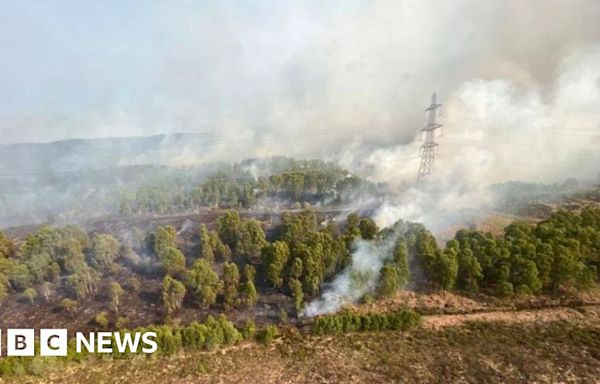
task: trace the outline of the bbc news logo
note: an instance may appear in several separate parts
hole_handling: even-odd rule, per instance
[[[75,335],[75,347],[77,353],[87,352],[91,353],[110,354],[116,351],[120,353],[140,353],[150,354],[156,352],[158,348],[155,332],[133,332],[129,333],[111,332],[91,332],[86,334],[78,331]],[[36,356],[36,331],[32,329],[6,329],[6,356]],[[68,329],[40,329],[38,333],[39,339],[39,356],[67,356],[69,345]],[[3,333],[0,329],[0,355],[2,352]]]

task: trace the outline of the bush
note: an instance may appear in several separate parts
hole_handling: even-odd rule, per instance
[[[60,307],[66,311],[70,314],[72,314],[76,310],[78,305],[77,301],[67,298],[65,298],[60,301]]]
[[[107,319],[107,314],[104,310],[96,315],[94,320],[97,325],[104,329],[108,328],[109,322],[108,317]]]
[[[387,330],[402,330],[404,331],[416,328],[421,324],[422,319],[420,315],[411,310],[402,310],[402,311],[383,314],[376,313],[358,314],[349,312],[338,314],[322,316],[316,319],[312,325],[311,332],[316,335],[323,335],[339,333],[357,332]]]
[[[242,334],[244,339],[249,340],[253,339],[256,333],[256,326],[255,322],[251,319],[248,319],[245,324],[244,329],[243,327]]]
[[[496,295],[502,297],[509,297],[513,295],[514,291],[512,283],[511,283],[507,281],[503,281],[499,283],[498,284],[495,291]]]
[[[270,345],[273,341],[279,334],[279,331],[276,325],[268,325],[261,333],[260,340],[263,344],[268,345]]]

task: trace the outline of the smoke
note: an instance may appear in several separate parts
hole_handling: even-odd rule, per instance
[[[321,297],[308,304],[302,311],[302,316],[312,317],[327,313],[331,313],[345,305],[354,303],[361,299],[366,293],[372,293],[376,290],[379,279],[381,269],[386,261],[390,259],[391,255],[397,236],[393,236],[382,242],[358,240],[353,244],[353,248],[351,263],[345,270],[335,277],[333,281],[325,286]]]
[[[406,182],[415,177],[419,159],[413,155],[417,146],[413,144],[379,149],[363,154],[364,158],[360,167],[375,179],[389,183],[397,191],[375,211],[374,218],[380,227],[389,227],[399,219],[423,223],[440,238],[448,236],[444,231],[451,227],[474,224],[495,208],[495,196],[489,188],[492,183],[508,180],[553,181],[575,176],[587,180],[594,180],[600,170],[600,107],[600,45],[570,52],[562,59],[557,76],[548,89],[531,87],[523,92],[514,81],[503,79],[488,80],[478,79],[466,81],[448,99],[443,118],[446,130],[438,140],[441,148],[434,173],[425,183],[417,184]],[[356,302],[375,288],[386,252],[373,244],[361,242],[353,253],[351,265],[325,287],[321,297],[307,305],[304,315],[314,316],[335,311],[344,305]],[[356,144],[343,158],[350,164],[361,151]],[[355,273],[365,277],[365,281],[354,279]],[[394,159],[402,159],[403,164],[397,165]]]
[[[434,89],[447,101],[468,81],[502,79],[514,84],[519,89],[546,89],[553,80],[560,62],[572,50],[583,49],[597,43],[600,33],[600,5],[594,0],[559,1],[551,0],[539,4],[501,0],[487,1],[461,0],[450,3],[411,0],[401,1],[386,0],[374,2],[355,1],[333,2],[221,2],[210,4],[181,3],[148,7],[134,5],[125,8],[111,3],[89,7],[57,2],[39,3],[5,3],[0,6],[0,48],[9,53],[0,64],[0,116],[1,142],[43,141],[70,138],[149,135],[161,133],[204,132],[210,135],[210,144],[200,148],[184,148],[175,156],[167,156],[173,164],[239,160],[243,158],[282,154],[300,157],[338,155],[340,147],[354,144],[369,150],[412,141],[422,117],[420,110]]]
[[[419,162],[419,142],[364,152],[358,168],[376,180],[388,183],[395,196],[385,202],[375,214],[376,221],[381,227],[389,226],[400,218],[424,223],[435,232],[455,223],[464,223],[495,207],[494,195],[489,188],[491,184],[511,180],[542,182],[558,182],[575,177],[585,182],[594,180],[598,177],[600,157],[600,51],[599,45],[571,52],[563,58],[555,80],[545,89],[533,88],[523,91],[513,82],[503,79],[487,80],[475,79],[464,82],[445,102],[442,115],[443,131],[438,133],[439,150],[433,174],[426,183],[414,185]],[[345,156],[346,166],[350,166],[360,152],[359,147],[353,147]]]

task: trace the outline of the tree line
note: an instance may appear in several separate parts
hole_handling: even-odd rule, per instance
[[[235,164],[229,167],[222,167],[208,176],[206,180],[191,188],[175,188],[167,184],[151,185],[123,193],[119,205],[120,214],[164,214],[191,210],[201,208],[250,208],[260,199],[276,198],[291,204],[298,203],[331,200],[344,201],[358,193],[375,193],[375,186],[339,167],[333,164],[317,160],[298,160],[283,158],[275,158],[257,165],[253,163],[243,164]],[[258,174],[253,170],[260,169]],[[271,170],[266,172],[261,169]]]
[[[147,277],[159,275],[162,280],[160,303],[166,317],[176,316],[186,301],[205,309],[252,309],[269,286],[288,296],[298,313],[306,302],[319,295],[324,284],[351,265],[351,256],[358,239],[377,244],[382,262],[376,289],[368,295],[390,296],[410,282],[439,289],[478,292],[506,297],[516,294],[535,294],[566,289],[589,289],[597,283],[600,264],[600,209],[587,208],[578,213],[561,211],[534,225],[516,221],[506,227],[501,235],[463,228],[442,248],[429,230],[420,224],[400,221],[388,228],[379,229],[372,219],[351,214],[341,223],[321,218],[312,210],[283,213],[278,224],[267,231],[259,221],[241,217],[236,210],[227,211],[209,228],[203,224],[199,226],[194,253],[186,255],[178,246],[177,233],[173,226],[160,226],[147,235],[137,234],[138,241],[122,242],[110,235],[98,233],[87,234],[73,226],[58,228],[45,226],[25,238],[18,247],[0,232],[0,303],[11,292],[21,295],[31,303],[41,299],[51,304],[61,294],[59,305],[68,313],[76,313],[79,300],[96,293],[101,283],[107,287],[109,314],[118,315],[124,295],[137,294],[141,284],[134,273],[123,286],[111,278],[138,253],[150,253],[151,263],[160,269]],[[354,283],[359,284],[370,277],[357,272],[352,275]],[[106,324],[106,315],[98,314],[96,324]]]

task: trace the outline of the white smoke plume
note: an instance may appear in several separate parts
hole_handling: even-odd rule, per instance
[[[374,241],[359,240],[355,242],[352,257],[351,264],[343,271],[330,283],[324,288],[324,292],[320,298],[309,303],[302,311],[302,316],[311,317],[333,312],[345,305],[354,303],[361,299],[366,293],[372,293],[376,290],[380,275],[380,271],[386,260],[389,260],[397,236],[392,236],[392,238],[388,239],[382,243],[378,243]]]
[[[357,154],[365,156],[360,167],[377,180],[388,182],[397,190],[390,201],[385,201],[373,215],[380,228],[390,226],[399,219],[423,223],[437,235],[452,225],[465,226],[485,216],[494,206],[494,197],[488,188],[492,183],[509,180],[556,181],[566,177],[578,177],[584,180],[594,180],[600,173],[600,46],[595,46],[571,52],[562,59],[558,76],[547,90],[532,88],[524,92],[514,83],[505,79],[489,80],[477,79],[466,81],[448,98],[443,117],[446,130],[438,140],[441,148],[434,174],[423,184],[410,183],[415,178],[419,160],[414,154],[418,148],[415,144],[377,149],[369,153],[361,153],[356,146],[342,158],[350,164],[355,160]],[[312,316],[335,311],[345,304],[357,302],[365,293],[374,290],[385,253],[372,244],[361,242],[352,255],[352,264],[328,285],[320,298],[307,305],[305,315]],[[369,277],[366,284],[356,285],[352,278],[352,271],[365,272]],[[394,159],[406,159],[412,152],[413,156],[401,164],[395,163]]]

